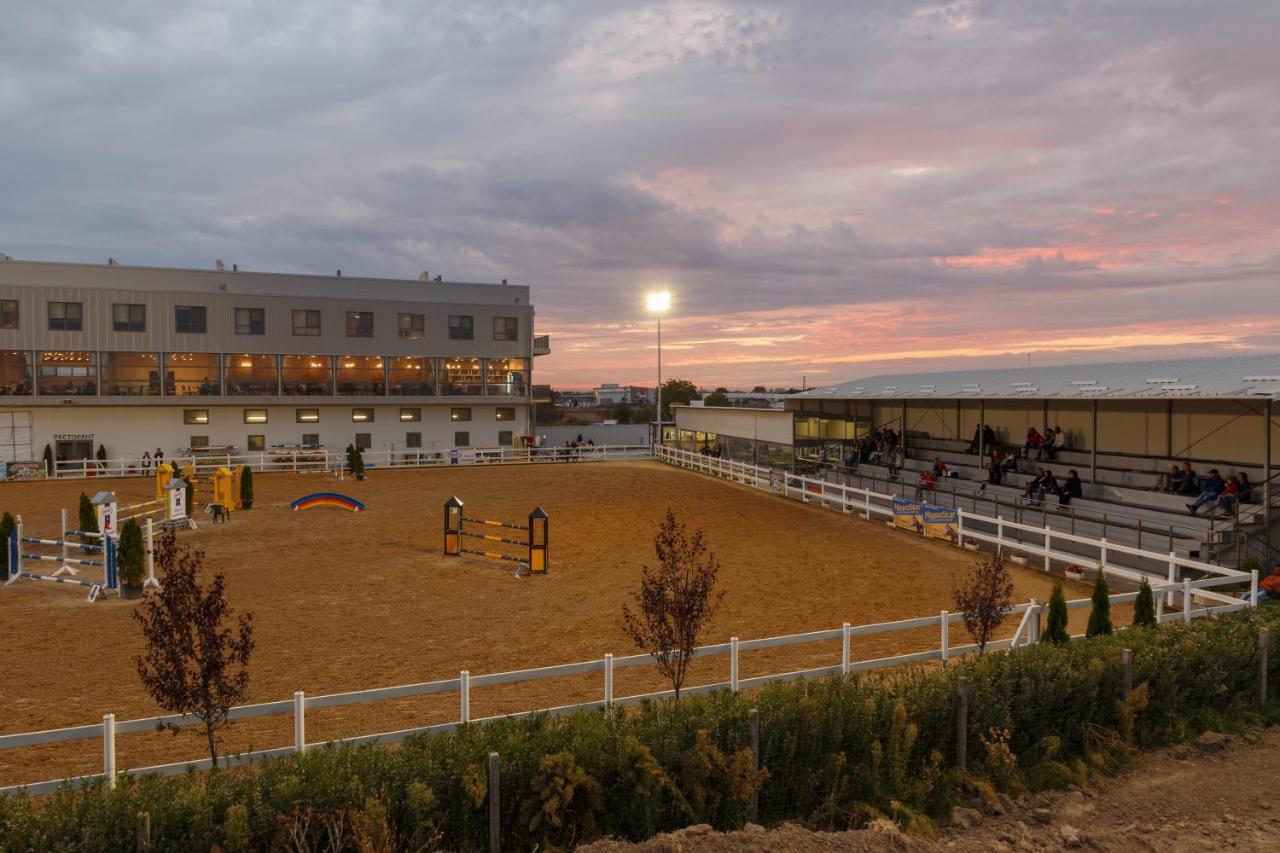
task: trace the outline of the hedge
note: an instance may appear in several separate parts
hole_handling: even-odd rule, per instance
[[[500,753],[503,849],[561,849],[605,835],[636,839],[701,821],[726,830],[746,822],[753,792],[757,792],[760,823],[798,820],[822,828],[844,828],[884,814],[924,835],[960,796],[1086,782],[1093,773],[1111,771],[1138,748],[1190,739],[1207,727],[1229,727],[1263,719],[1277,709],[1257,703],[1258,629],[1265,624],[1280,639],[1280,603],[1253,611],[1025,649],[882,673],[775,685],[750,694],[719,693],[607,712],[582,712],[559,718],[540,716],[463,727],[451,734],[412,737],[398,747],[321,748],[248,768],[122,780],[114,790],[99,784],[42,798],[0,797],[0,849],[107,851],[132,848],[139,812],[150,813],[153,850],[294,849],[300,841],[329,850],[322,838],[341,837],[340,849],[485,849],[487,842],[487,754]],[[950,769],[955,750],[956,681],[969,680],[969,776]],[[762,773],[755,774],[748,745],[750,709],[759,710]],[[1122,648],[1134,650],[1133,699],[1120,703]],[[1269,662],[1271,684],[1280,679],[1274,639]]]

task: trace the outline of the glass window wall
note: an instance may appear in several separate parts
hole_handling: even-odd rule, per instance
[[[522,358],[496,358],[487,360],[487,391],[488,395],[513,396],[524,396],[528,384],[528,373],[527,360]]]
[[[278,361],[276,355],[250,354],[229,354],[224,357],[225,365],[226,391],[228,396],[274,396],[278,394]]]
[[[443,361],[441,381],[441,394],[448,396],[481,396],[484,388],[482,359],[474,357],[445,357]]]
[[[385,392],[385,360],[380,356],[338,356],[338,394],[346,396],[382,396]]]
[[[219,396],[221,392],[221,374],[220,355],[213,353],[168,353],[165,357],[165,383],[164,394],[174,396]]]
[[[118,396],[159,396],[161,392],[160,371],[160,355],[155,353],[115,352],[102,353],[101,375],[103,395]]]
[[[31,353],[24,351],[2,351],[0,355],[0,395],[11,396],[30,396],[33,392]]]
[[[390,377],[389,382],[390,394],[396,396],[415,396],[434,395],[436,391],[436,375],[435,360],[429,357],[407,356],[397,356],[390,359]]]
[[[88,396],[97,394],[96,355],[91,352],[59,351],[40,352],[39,372],[39,393],[43,395],[56,396]]]
[[[281,376],[283,395],[290,396],[333,395],[333,357],[325,355],[283,355],[282,360]]]

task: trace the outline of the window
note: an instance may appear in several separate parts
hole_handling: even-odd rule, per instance
[[[359,423],[371,422],[375,421],[374,408],[352,408],[352,421]]]
[[[372,312],[346,312],[346,337],[352,337],[369,338],[373,337],[373,324],[374,318]]]
[[[413,449],[420,449],[422,446],[422,432],[406,432],[405,447]]]
[[[234,308],[234,332],[238,335],[265,335],[265,310],[261,308]]]
[[[0,329],[19,329],[19,300],[0,300]]]
[[[469,432],[465,431],[458,431],[454,433],[454,447],[465,447],[470,445],[470,441]]]
[[[207,330],[207,310],[205,306],[175,306],[175,332],[179,334],[205,334]]]
[[[265,435],[247,435],[247,449],[251,451],[261,451],[265,450]]]
[[[165,374],[165,382],[164,394],[175,396],[219,396],[221,392],[221,356],[213,353],[168,353],[164,356]]]
[[[0,355],[0,395],[9,396],[28,396],[33,394],[33,375],[31,353],[24,351],[2,351]]]
[[[497,407],[495,410],[495,419],[499,421],[513,421],[515,418],[515,407]]]
[[[118,332],[145,332],[145,326],[146,306],[142,304],[130,304],[114,303],[113,308],[113,331]]]
[[[39,353],[38,375],[39,379],[38,394],[52,396],[97,396],[96,352],[52,352],[48,351]]]
[[[185,409],[183,412],[183,425],[205,425],[209,423],[209,409]]]
[[[355,433],[355,447],[360,450],[367,450],[371,448],[371,433]]]
[[[319,409],[313,408],[300,408],[296,410],[296,423],[318,423],[319,419]]]
[[[496,341],[514,341],[518,340],[519,330],[518,318],[514,317],[493,317],[493,339]]]
[[[461,421],[471,421],[471,408],[451,408],[451,420],[456,422]]]
[[[160,356],[154,353],[116,352],[106,352],[101,354],[101,370],[102,394],[114,396],[159,396],[161,392],[160,369]]]
[[[434,395],[436,391],[436,382],[435,359],[427,357],[409,356],[394,356],[390,361],[389,394],[401,396],[411,396]]]
[[[494,396],[524,396],[528,385],[529,375],[527,359],[519,358],[491,358],[486,360],[487,394]]]
[[[225,359],[226,392],[228,396],[275,396],[279,393],[278,382],[279,378],[277,356],[262,354],[226,354]]]
[[[498,442],[500,446],[511,446],[513,443],[513,432],[508,430],[498,431]]]
[[[287,396],[333,395],[333,361],[331,356],[325,355],[282,355],[281,380],[282,393]]]
[[[319,435],[318,433],[302,433],[302,444],[307,447],[316,447],[320,446]]]
[[[299,309],[292,311],[292,335],[297,336],[319,336],[321,332],[321,312],[317,310]]]
[[[479,396],[483,394],[484,386],[484,368],[483,359],[472,357],[443,358],[441,382],[441,394],[455,396]]]
[[[381,356],[338,356],[338,394],[345,396],[383,396],[385,391],[385,374],[384,361]]]
[[[189,447],[194,448],[207,448],[209,445],[209,436],[205,435],[194,435],[189,437]]]
[[[398,334],[400,339],[421,340],[425,338],[425,314],[401,313],[398,316]]]
[[[400,408],[400,422],[421,422],[421,408]]]
[[[247,424],[266,424],[268,421],[268,409],[245,409],[243,412],[243,422]]]
[[[449,337],[452,340],[469,340],[473,339],[473,317],[468,315],[451,315],[448,317]]]
[[[48,327],[50,331],[81,331],[83,320],[83,307],[81,302],[48,302]]]

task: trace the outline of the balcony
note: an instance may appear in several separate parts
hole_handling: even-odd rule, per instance
[[[550,346],[549,335],[538,335],[533,337],[532,353],[534,357],[550,354]]]

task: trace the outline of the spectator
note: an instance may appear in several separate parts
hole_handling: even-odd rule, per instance
[[[935,480],[945,478],[950,476],[948,467],[939,457],[935,457],[932,468],[932,472]]]
[[[992,448],[989,460],[985,467],[988,472],[988,484],[1000,484],[1003,479],[1005,456],[1004,452],[997,448]]]
[[[1237,476],[1238,478],[1238,491],[1237,500],[1241,503],[1254,503],[1253,486],[1246,472],[1240,471]]]
[[[921,473],[917,490],[917,498],[925,491],[934,491],[936,484],[936,479],[931,469]]]
[[[149,451],[144,451],[141,461],[141,467],[143,476],[149,476],[152,464],[152,458]]]
[[[1189,463],[1183,462],[1178,477],[1176,492],[1180,494],[1189,496],[1198,494],[1199,490],[1199,477]]]
[[[895,446],[888,453],[887,463],[889,476],[896,479],[899,471],[904,462],[905,456],[903,449],[899,446]]]
[[[982,438],[982,425],[975,425],[973,436],[967,450],[968,453],[975,453],[979,452],[979,448]]]
[[[1195,501],[1186,505],[1191,514],[1195,515],[1201,506],[1212,503],[1223,493],[1227,484],[1221,477],[1216,469],[1210,469],[1208,476],[1201,485],[1201,491]]]
[[[987,449],[994,448],[998,443],[994,429],[988,424],[984,424],[982,428],[983,432],[983,441]]]
[[[1237,503],[1239,492],[1239,474],[1231,476],[1226,483],[1224,488],[1217,498],[1215,508],[1225,515],[1229,515],[1233,513]]]
[[[1168,493],[1177,491],[1181,476],[1178,466],[1175,464],[1170,466],[1169,470],[1159,476],[1156,483],[1151,490],[1155,491]]]
[[[1027,458],[1031,458],[1032,454],[1038,452],[1040,446],[1043,442],[1043,437],[1033,426],[1028,430],[1024,447],[1024,454]]]
[[[153,460],[154,464],[157,469],[164,463],[164,455],[162,449],[158,447],[153,456]]]
[[[1065,481],[1063,482],[1059,491],[1059,506],[1064,507],[1069,506],[1072,499],[1081,498],[1083,493],[1082,483],[1075,469],[1071,469]]]
[[[1025,498],[1034,502],[1046,480],[1046,472],[1044,468],[1037,468],[1035,476],[1026,485],[1024,489]]]
[[[1046,461],[1053,461],[1056,457],[1057,452],[1064,449],[1065,437],[1060,427],[1051,430],[1046,427],[1046,432],[1040,448],[1039,459]]]

